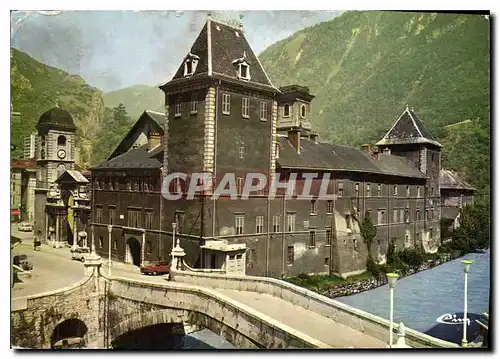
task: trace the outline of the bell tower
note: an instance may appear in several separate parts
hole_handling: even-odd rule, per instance
[[[75,132],[76,128],[71,114],[67,111],[58,107],[54,107],[46,112],[41,116],[37,125],[36,155],[37,167],[37,188],[47,188],[63,173],[67,170],[73,170],[75,161]]]

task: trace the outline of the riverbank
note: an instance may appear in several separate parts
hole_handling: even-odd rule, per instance
[[[319,275],[312,275],[302,274],[296,277],[286,279],[286,281],[313,291],[317,293],[333,299],[334,298],[348,296],[370,290],[387,284],[387,277],[384,275],[378,277],[367,271],[359,275],[349,277],[345,279],[337,276]],[[460,257],[458,253],[441,253],[439,254],[430,255],[431,258],[416,268],[407,266],[394,270],[403,278],[430,269]]]

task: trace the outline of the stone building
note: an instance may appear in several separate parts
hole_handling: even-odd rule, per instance
[[[12,220],[21,221],[33,221],[34,217],[34,193],[36,182],[36,165],[35,161],[25,160],[15,160],[11,162],[11,216]]]
[[[468,183],[459,177],[456,172],[449,170],[442,169],[440,173],[441,205],[442,209],[442,217],[450,221],[452,229],[457,228],[459,224],[460,211],[464,206],[474,204],[474,195],[475,189]]]
[[[248,275],[287,277],[305,273],[355,274],[365,270],[367,249],[358,229],[366,213],[370,213],[378,233],[370,250],[383,262],[389,243],[394,240],[397,247],[418,246],[427,251],[437,250],[440,237],[440,176],[441,146],[425,128],[413,109],[406,108],[385,136],[378,143],[378,151],[373,153],[367,145],[361,149],[325,143],[312,131],[311,102],[314,97],[306,87],[295,85],[278,88],[273,85],[247,41],[242,27],[235,27],[209,18],[172,79],[160,88],[165,94],[165,116],[144,113],[108,160],[92,169],[94,235],[99,253],[139,265],[144,260],[170,257],[174,235],[180,239],[190,266],[214,268],[229,268],[244,265]],[[314,180],[311,190],[313,199],[284,198],[284,190],[279,190],[275,198],[268,197],[269,185],[245,199],[220,198],[214,201],[209,194],[200,194],[191,200],[186,199],[187,184],[177,180],[170,189],[179,194],[179,200],[165,200],[161,193],[163,178],[177,172],[189,174],[203,172],[212,174],[215,186],[228,174],[234,174],[240,192],[247,173],[263,173],[270,182],[278,175],[282,181],[297,176],[297,194],[304,185],[304,180],[310,172],[330,175],[328,190],[333,199],[319,199],[320,180]]]
[[[34,230],[35,234],[41,233],[42,241],[57,247],[67,244],[75,245],[79,242],[84,244],[87,236],[87,225],[90,212],[90,199],[85,190],[85,185],[89,182],[79,171],[75,170],[75,159],[76,155],[75,132],[76,128],[71,115],[67,110],[55,107],[42,114],[37,125],[37,135],[35,141],[36,171],[35,206],[35,213]]]

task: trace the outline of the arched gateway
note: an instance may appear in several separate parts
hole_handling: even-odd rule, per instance
[[[136,237],[132,236],[127,239],[125,251],[125,263],[133,264],[136,266],[140,266],[141,262],[141,245],[139,241]]]

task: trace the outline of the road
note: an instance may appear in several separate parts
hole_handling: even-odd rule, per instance
[[[21,278],[19,282],[14,283],[11,294],[13,298],[22,297],[55,290],[69,286],[83,280],[85,276],[83,263],[71,259],[70,248],[60,248],[56,249],[44,244],[41,246],[41,250],[33,251],[32,232],[19,232],[13,225],[11,234],[23,240],[13,248],[13,255],[22,254],[27,255],[29,262],[33,264],[33,269],[31,272],[31,278]],[[112,275],[145,280],[145,276],[141,275],[138,267],[118,262],[112,262]],[[165,281],[166,276],[158,276],[156,277],[146,277],[149,281],[156,282],[161,282]],[[108,269],[107,262],[103,257],[103,265],[102,269],[107,274]]]

